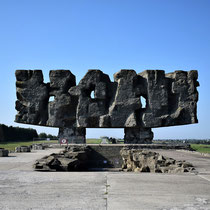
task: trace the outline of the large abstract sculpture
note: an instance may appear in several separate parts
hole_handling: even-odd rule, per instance
[[[16,70],[16,81],[17,94],[16,109],[18,113],[15,120],[16,122],[36,125],[56,127],[60,128],[59,133],[60,138],[67,138],[69,142],[78,143],[85,143],[85,128],[124,128],[125,134],[125,143],[151,143],[153,136],[151,128],[169,126],[197,123],[196,109],[198,98],[198,93],[196,88],[200,84],[197,82],[198,74],[196,70],[188,71],[176,71],[172,73],[165,74],[164,70],[147,70],[138,74],[133,70],[122,70],[114,74],[114,82],[111,81],[108,75],[99,70],[89,70],[81,81],[76,86],[76,80],[74,75],[68,70],[51,70],[49,75],[50,79],[49,83],[43,83],[43,75],[41,70]],[[146,99],[146,106],[142,107],[141,98]]]

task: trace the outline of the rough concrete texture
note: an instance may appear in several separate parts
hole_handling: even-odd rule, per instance
[[[179,160],[185,159],[190,162],[196,167],[197,173],[173,174],[132,173],[115,172],[34,172],[32,166],[35,160],[49,154],[61,151],[58,149],[34,151],[30,153],[14,153],[9,157],[0,158],[0,209],[5,210],[5,209],[14,210],[42,209],[47,210],[51,209],[60,210],[68,209],[101,210],[105,209],[112,210],[137,210],[141,209],[146,210],[156,209],[161,210],[210,210],[210,157],[205,157],[197,153],[182,151],[176,151],[158,150],[159,153],[172,157]]]
[[[0,157],[7,157],[9,152],[10,151],[3,149],[5,148],[0,148]]]
[[[191,172],[195,169],[192,164],[183,160],[184,161],[177,161],[173,158],[169,158],[151,150],[142,149],[136,148],[131,149],[130,147],[122,146],[115,146],[109,145],[105,146],[99,145],[95,146],[91,145],[81,145],[75,144],[74,146],[70,145],[63,151],[59,153],[54,153],[37,160],[34,165],[34,170],[49,171],[81,171],[102,170],[106,170],[112,168],[125,171],[160,173],[176,173]]]
[[[63,151],[59,153],[54,153],[37,160],[33,166],[35,170],[54,171],[87,171],[88,169],[88,156],[90,152],[90,148],[86,146],[76,146],[72,147],[68,147]]]
[[[32,150],[43,150],[48,147],[46,146],[48,145],[41,144],[32,144]]]
[[[130,144],[147,144],[152,143],[153,135],[153,131],[152,133],[151,128],[143,128],[139,127],[141,128],[124,128],[124,143],[127,144],[127,143]]]
[[[58,135],[61,142],[62,139],[66,139],[69,141],[67,142],[73,144],[75,143],[80,144],[85,143],[86,139],[85,137],[86,135],[86,129],[84,128],[73,127],[69,128],[68,128],[63,127],[59,128],[59,133]]]
[[[77,133],[83,141],[85,133],[77,130],[79,128],[125,128],[125,139],[127,143],[151,143],[153,136],[150,128],[197,123],[196,109],[198,98],[197,86],[200,84],[197,82],[198,74],[196,70],[188,71],[177,71],[167,74],[162,70],[147,70],[138,74],[133,70],[122,70],[114,74],[114,82],[111,81],[108,75],[99,70],[89,70],[81,81],[76,86],[75,77],[69,70],[60,70],[50,71],[50,82],[46,84],[43,81],[43,76],[41,70],[16,70],[16,79],[17,95],[16,108],[18,112],[15,122],[56,127],[62,128],[60,134],[63,138],[70,133],[70,138],[77,138]],[[146,99],[146,107],[142,107],[141,98]],[[49,99],[53,96],[53,100]]]
[[[156,152],[147,150],[133,149],[123,148],[120,152],[120,154],[123,160],[122,169],[127,172],[127,171],[142,172],[163,173],[176,173],[191,172],[195,169],[191,163],[184,161],[186,160],[180,161],[176,161],[175,159],[164,156]]]
[[[16,153],[21,152],[31,152],[31,147],[29,146],[20,146],[15,148],[15,152],[18,152]]]

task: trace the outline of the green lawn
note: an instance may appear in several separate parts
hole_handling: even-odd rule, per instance
[[[191,147],[195,150],[201,153],[210,153],[210,145],[196,144],[191,144]]]
[[[49,144],[52,143],[58,143],[58,141],[57,140],[45,141],[47,140],[43,140],[41,141],[25,141],[9,142],[0,142],[0,148],[2,148],[6,149],[10,151],[14,151],[15,149],[15,147],[22,146],[29,146],[36,143],[36,144],[43,143]],[[101,139],[88,139],[86,140],[87,144],[99,144],[101,143]]]
[[[15,142],[0,142],[0,147],[6,149],[10,151],[14,151],[15,149],[15,147],[22,146],[29,146],[33,144],[34,143],[38,144],[41,143],[48,143],[46,144],[53,143],[58,143],[58,141],[57,140],[53,140],[49,141],[44,140],[42,141],[27,141],[23,142],[25,141]]]
[[[0,148],[2,148],[6,149],[10,151],[14,151],[15,149],[15,147],[22,146],[29,146],[36,143],[38,144],[40,143],[44,143],[48,144],[53,143],[58,143],[58,141],[57,140],[45,141],[47,140],[44,140],[40,141],[25,141],[9,142],[0,142]],[[86,139],[86,143],[89,144],[100,144],[102,140],[100,139]]]
[[[86,139],[86,143],[89,144],[100,144],[102,140],[100,139]]]

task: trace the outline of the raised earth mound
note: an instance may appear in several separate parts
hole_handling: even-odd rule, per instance
[[[195,169],[192,164],[185,161],[177,161],[171,158],[165,157],[158,153],[152,151],[139,149],[131,149],[124,147],[119,154],[119,159],[123,161],[122,168],[123,171],[143,172],[164,173],[175,173],[190,172]],[[87,171],[90,169],[90,162],[93,163],[93,160],[90,159],[92,150],[87,146],[70,146],[63,151],[57,154],[53,154],[44,157],[36,161],[34,165],[34,170],[55,171]]]

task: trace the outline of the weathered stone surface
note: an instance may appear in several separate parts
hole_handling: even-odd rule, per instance
[[[70,95],[72,95],[78,97],[77,114],[77,126],[80,127],[110,127],[109,122],[104,120],[100,120],[108,113],[108,106],[110,102],[111,92],[112,88],[112,84],[110,80],[108,75],[104,74],[102,71],[98,70],[89,70],[82,80],[81,80],[77,86],[73,87],[69,90]],[[91,97],[91,92],[95,95]]]
[[[62,70],[59,70],[55,71],[50,71],[49,78],[50,76],[49,92],[49,96],[53,98],[53,100],[48,102],[48,120],[46,124],[50,126],[57,127],[70,127],[75,126],[76,116],[76,112],[77,100],[78,99],[73,96],[69,96],[71,95],[67,91],[72,87],[76,85],[76,81],[75,77],[70,71]]]
[[[85,128],[125,128],[125,143],[151,143],[153,136],[151,128],[167,126],[190,124],[198,122],[196,114],[198,97],[197,87],[200,84],[197,82],[198,74],[196,70],[188,71],[177,71],[167,74],[162,70],[147,70],[138,74],[133,70],[122,70],[114,74],[114,82],[111,82],[110,77],[99,70],[89,70],[82,80],[76,86],[75,76],[68,70],[60,70],[50,71],[50,83],[44,84],[41,70],[16,70],[16,76],[17,80],[16,84],[17,90],[17,95],[16,108],[18,112],[16,116],[16,122],[56,127],[60,128],[60,136],[70,139],[73,142],[85,142]],[[142,96],[146,101],[146,105],[144,108],[141,100]],[[54,99],[50,101],[50,97],[54,97]]]
[[[86,143],[86,139],[85,137],[86,133],[86,129],[84,128],[78,127],[80,128],[74,127],[68,128],[62,127],[59,129],[59,132],[58,137],[60,142],[63,138],[64,139],[68,140],[68,143]]]
[[[50,156],[46,156],[41,159],[37,160],[33,166],[35,170],[54,171],[76,171],[87,170],[88,155],[90,151],[88,147],[84,146],[76,147],[78,146],[72,146],[65,149],[65,150],[58,154],[51,154]]]
[[[196,114],[196,104],[198,100],[198,93],[196,87],[200,85],[197,81],[198,75],[197,71],[193,70],[188,72],[184,71],[177,71],[165,75],[163,71],[156,71],[151,70],[143,72],[140,75],[147,80],[147,93],[148,107],[142,114],[142,122],[145,127],[159,127],[177,125],[196,123],[198,122]]]
[[[17,109],[18,113],[16,116],[16,122],[38,125],[46,125],[46,124],[48,117],[48,110],[47,106],[48,106],[49,93],[47,85],[43,83],[43,75],[41,70],[33,70],[35,71],[27,70],[17,70],[15,74],[16,74],[16,80],[17,78],[16,84],[17,96],[16,107],[16,111]]]
[[[164,173],[177,173],[190,172],[194,169],[193,165],[185,161],[177,161],[171,158],[164,157],[164,156],[150,150],[140,149],[133,149],[132,146],[119,146],[112,145],[104,146],[95,145],[87,146],[80,145],[76,146],[72,146],[67,147],[64,151],[57,154],[52,154],[36,161],[34,165],[34,170],[55,171],[79,171],[96,170],[112,168],[117,168],[118,170],[122,166],[123,171],[145,172]]]
[[[4,149],[5,148],[0,148],[0,157],[8,157],[9,151]]]
[[[47,146],[43,144],[32,144],[32,150],[45,150],[43,149],[47,148]]]
[[[155,152],[147,150],[133,149],[124,148],[120,151],[121,157],[122,155],[123,162],[122,169],[125,171],[143,172],[164,173],[175,173],[190,172],[195,169],[194,168],[192,164],[184,161],[177,161],[171,158],[165,157]]]
[[[150,128],[124,128],[124,134],[125,132],[124,140],[125,138],[124,143],[127,144],[139,144],[152,143],[153,135],[153,133]]]
[[[15,152],[18,152],[16,153],[21,152],[31,152],[31,147],[29,146],[20,146],[15,148]]]

